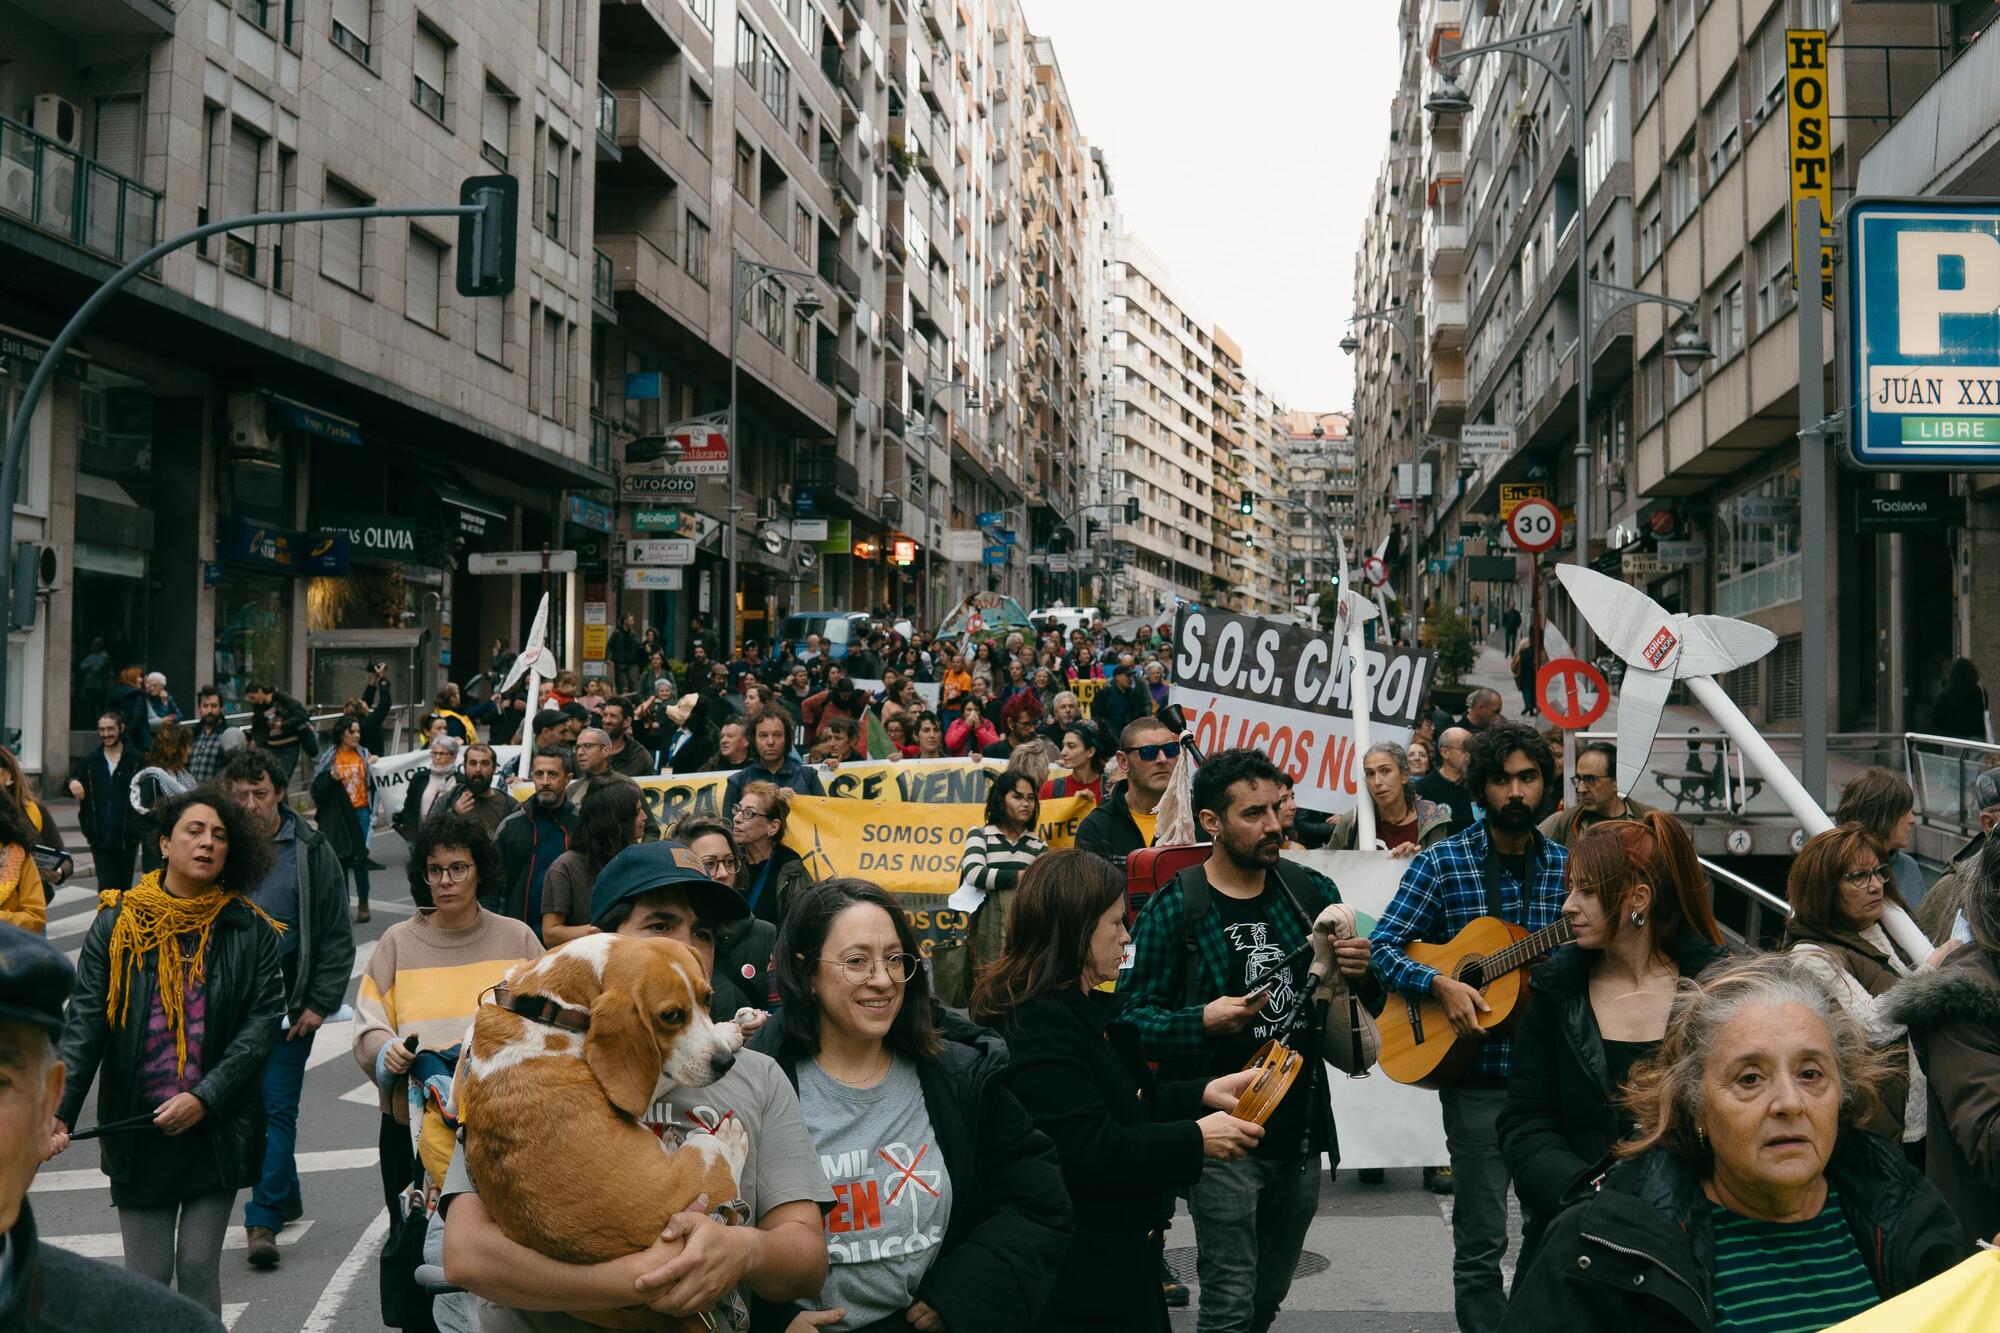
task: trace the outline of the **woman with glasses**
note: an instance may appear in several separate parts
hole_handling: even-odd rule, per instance
[[[462,1043],[482,993],[522,961],[540,957],[544,948],[525,923],[484,910],[478,903],[482,885],[500,888],[499,853],[479,822],[446,809],[422,824],[408,864],[412,890],[421,882],[433,906],[391,926],[381,937],[362,977],[355,1003],[357,1022],[353,1051],[360,1068],[377,1084],[382,1116],[379,1146],[385,1205],[412,1181],[414,1166],[408,1119],[408,1092],[404,1077],[418,1056],[405,1042],[415,1036],[418,1050],[442,1051]]]
[[[840,1311],[839,1328],[930,1333],[1008,1333],[1037,1324],[1068,1246],[1071,1212],[1054,1149],[999,1079],[1006,1053],[993,1034],[961,1024],[943,1033],[907,915],[883,890],[864,880],[836,877],[795,900],[780,931],[775,968],[780,1009],[752,1045],[775,1057],[797,1089],[802,1117],[837,1198],[828,1220],[830,1270],[810,1309]],[[784,1328],[789,1313],[757,1309],[752,1326]],[[815,1319],[791,1324],[793,1328],[823,1326]]]
[[[1534,968],[1529,985],[1534,998],[1515,1034],[1506,1101],[1497,1121],[1500,1144],[1525,1212],[1520,1268],[1526,1269],[1544,1230],[1569,1199],[1572,1187],[1598,1174],[1616,1144],[1630,1135],[1634,1121],[1619,1099],[1631,1068],[1657,1050],[1666,1032],[1669,1011],[1679,986],[1726,956],[1694,845],[1679,820],[1658,811],[1596,826],[1581,836],[1566,861],[1566,896],[1561,908],[1575,938]]]
[[[736,886],[745,896],[754,916],[776,927],[782,921],[798,891],[810,884],[811,878],[800,855],[782,842],[793,792],[770,782],[761,781],[748,784],[732,814],[731,828],[740,859]]]
[[[1132,1029],[1116,1020],[1125,998],[1097,988],[1116,977],[1127,943],[1125,877],[1105,859],[1073,848],[1044,855],[1023,877],[1001,955],[980,977],[972,998],[971,1017],[1003,1034],[1010,1051],[1005,1083],[1058,1148],[1079,1233],[1091,1242],[1069,1250],[1037,1329],[1154,1332],[1168,1327],[1160,1270],[1160,1233],[1168,1213],[1162,1201],[1199,1179],[1204,1161],[1242,1158],[1263,1134],[1261,1127],[1228,1114],[1256,1072],[1157,1084]]]
[[[1899,980],[1934,967],[1953,947],[1950,943],[1934,948],[1908,915],[1907,906],[1891,877],[1889,848],[1862,824],[1847,822],[1807,840],[1787,878],[1787,897],[1793,912],[1780,947],[1801,956],[1833,991],[1846,1011],[1864,1028],[1872,1045],[1893,1055],[1897,1073],[1882,1089],[1882,1105],[1864,1126],[1903,1144],[1906,1154],[1920,1168],[1926,1131],[1926,1093],[1923,1072],[1911,1056],[1906,1029],[1892,1018],[1881,998]]]
[[[543,880],[540,937],[550,949],[593,933],[591,897],[596,878],[606,864],[621,851],[647,838],[649,819],[639,787],[629,779],[614,778],[590,789],[581,802],[574,845],[551,864]]]

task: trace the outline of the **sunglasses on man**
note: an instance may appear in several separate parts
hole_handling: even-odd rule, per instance
[[[1181,746],[1177,741],[1160,744],[1152,744],[1125,748],[1124,753],[1136,755],[1142,761],[1151,762],[1163,757],[1170,760],[1177,759],[1181,752]]]

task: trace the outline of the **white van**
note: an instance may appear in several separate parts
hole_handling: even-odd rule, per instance
[[[1059,604],[1030,612],[1030,619],[1038,631],[1056,630],[1066,639],[1074,630],[1085,628],[1101,619],[1101,613],[1095,608],[1077,608]]]

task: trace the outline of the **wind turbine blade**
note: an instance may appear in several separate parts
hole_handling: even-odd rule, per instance
[[[549,605],[549,594],[544,593],[528,634],[497,693],[504,694],[513,687],[530,667],[536,665],[543,651]]]
[[[1617,699],[1618,743],[1618,789],[1621,795],[1630,795],[1644,773],[1673,681],[1672,672],[1650,670],[1628,665]]]
[[[1640,590],[1590,569],[1570,564],[1558,565],[1556,574],[1596,635],[1629,666],[1648,671],[1669,670],[1681,646],[1684,617],[1668,612]]]
[[[1565,637],[1552,621],[1544,621],[1543,640],[1544,662],[1567,658],[1574,656],[1570,645]]]
[[[1776,635],[1760,626],[1731,618],[1711,615],[1699,615],[1686,618],[1684,640],[1675,673],[1682,678],[1698,675],[1716,676],[1760,659],[1776,648]]]

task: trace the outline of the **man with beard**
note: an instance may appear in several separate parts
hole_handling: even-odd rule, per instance
[[[1445,943],[1476,917],[1494,915],[1534,932],[1561,916],[1567,851],[1536,828],[1536,816],[1555,769],[1548,746],[1532,727],[1498,721],[1472,739],[1466,781],[1486,813],[1485,820],[1417,854],[1373,932],[1374,961],[1391,987],[1411,997],[1434,998],[1442,1004],[1454,1031],[1483,1041],[1470,1072],[1440,1092],[1456,1200],[1453,1213],[1455,1306],[1458,1324],[1467,1333],[1493,1333],[1506,1310],[1499,1269],[1508,1245],[1506,1196],[1509,1181],[1496,1130],[1509,1078],[1511,1041],[1506,1035],[1486,1035],[1480,1017],[1490,1009],[1478,990],[1409,958],[1404,946],[1417,941]]]
[[[510,794],[493,786],[497,763],[494,747],[484,743],[476,743],[466,747],[463,753],[458,788],[450,807],[455,813],[469,817],[483,828],[489,837],[496,835],[501,824],[517,807]]]
[[[1417,795],[1449,809],[1452,814],[1452,833],[1463,833],[1477,821],[1471,793],[1465,786],[1465,777],[1473,732],[1455,725],[1446,727],[1439,735],[1432,770],[1416,782]]]
[[[602,728],[612,740],[607,755],[610,767],[617,772],[634,779],[654,775],[656,771],[652,758],[632,734],[631,727],[634,704],[627,696],[606,700],[601,712]]]
[[[729,778],[725,789],[724,814],[732,813],[746,788],[751,782],[768,781],[802,795],[821,796],[824,791],[816,770],[791,757],[790,731],[782,717],[774,712],[761,715],[753,726],[752,741],[755,751],[754,760]]]
[[[503,868],[504,896],[481,901],[489,910],[525,922],[540,935],[542,881],[550,865],[569,848],[576,830],[576,815],[563,800],[571,777],[571,753],[559,746],[545,744],[534,753],[529,771],[534,794],[502,822],[495,837]]]
[[[1065,690],[1056,694],[1051,701],[1049,718],[1040,729],[1040,734],[1059,750],[1062,745],[1062,738],[1080,715],[1079,698],[1071,691]]]
[[[1368,977],[1370,962],[1368,940],[1332,938],[1340,894],[1330,879],[1281,859],[1284,777],[1264,754],[1247,748],[1222,751],[1204,762],[1193,779],[1192,802],[1212,849],[1206,862],[1183,872],[1148,900],[1133,933],[1131,966],[1118,983],[1127,1001],[1120,1020],[1135,1028],[1145,1053],[1178,1078],[1235,1074],[1272,1038],[1308,1055],[1305,1070],[1264,1123],[1255,1147],[1242,1159],[1206,1161],[1187,1198],[1195,1227],[1202,1330],[1268,1329],[1289,1288],[1320,1191],[1319,1153],[1338,1163],[1338,1148],[1317,1037],[1318,1006],[1327,993],[1308,979]],[[1359,989],[1379,1000],[1380,981],[1369,976]],[[1311,956],[1286,963],[1311,935]]]
[[[242,729],[229,726],[225,720],[222,697],[219,690],[212,685],[202,687],[197,693],[197,718],[192,733],[192,746],[187,765],[189,773],[197,785],[211,780],[232,755],[246,745]]]

